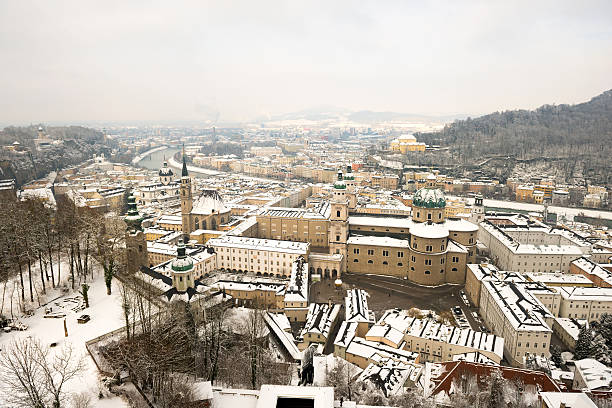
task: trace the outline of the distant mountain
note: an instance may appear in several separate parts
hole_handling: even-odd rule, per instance
[[[612,185],[612,89],[586,102],[573,105],[544,105],[534,110],[517,110],[494,113],[477,118],[457,121],[444,127],[442,131],[417,134],[417,138],[425,143],[446,146],[458,163],[475,164],[486,158],[498,157],[504,159],[504,167],[511,170],[519,163],[526,167],[526,174],[537,173],[538,163],[545,164],[548,174],[563,178],[569,183],[581,183],[585,181],[594,184]]]

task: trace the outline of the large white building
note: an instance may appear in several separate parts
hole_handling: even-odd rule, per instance
[[[310,244],[306,242],[295,242],[224,235],[218,238],[213,238],[208,241],[208,245],[214,249],[217,256],[217,262],[218,268],[235,272],[250,272],[264,276],[290,277],[293,263],[300,257],[307,261],[308,257]]]
[[[480,292],[480,314],[488,328],[494,333],[504,338],[504,356],[508,362],[514,366],[521,366],[524,358],[527,354],[548,357],[552,330],[550,326],[554,317],[539,299],[519,282],[491,280],[484,280],[482,284],[482,288]]]
[[[488,216],[479,226],[478,239],[487,247],[493,261],[500,269],[521,272],[555,272],[570,273],[570,263],[577,258],[591,253],[592,249],[591,243],[579,235],[567,229],[558,227],[549,227],[544,224],[536,222],[521,214],[516,215]]]

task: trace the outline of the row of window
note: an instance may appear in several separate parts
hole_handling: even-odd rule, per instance
[[[387,250],[382,250],[382,256],[389,257],[390,252]],[[402,251],[398,251],[397,253],[397,257],[399,258],[403,258],[404,256],[404,252]],[[361,253],[359,248],[353,248],[353,253],[357,255]],[[368,249],[367,252],[368,255],[373,255],[375,254],[375,250],[373,249]]]
[[[433,250],[433,246],[431,245],[426,245],[425,247],[425,251],[428,252],[434,251]],[[417,241],[414,241],[413,244],[413,249],[418,249],[418,245]],[[444,243],[440,246],[440,250],[443,251],[444,251],[445,247]]]

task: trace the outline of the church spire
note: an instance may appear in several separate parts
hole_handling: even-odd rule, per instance
[[[182,153],[182,172],[181,176],[184,177],[188,177],[187,164],[186,165],[185,152],[185,147],[183,142]]]

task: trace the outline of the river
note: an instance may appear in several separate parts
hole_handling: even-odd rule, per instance
[[[159,170],[163,166],[164,158],[167,160],[177,152],[181,149],[172,147],[159,151],[155,152],[145,157],[137,163],[137,166],[149,169],[155,170]]]

